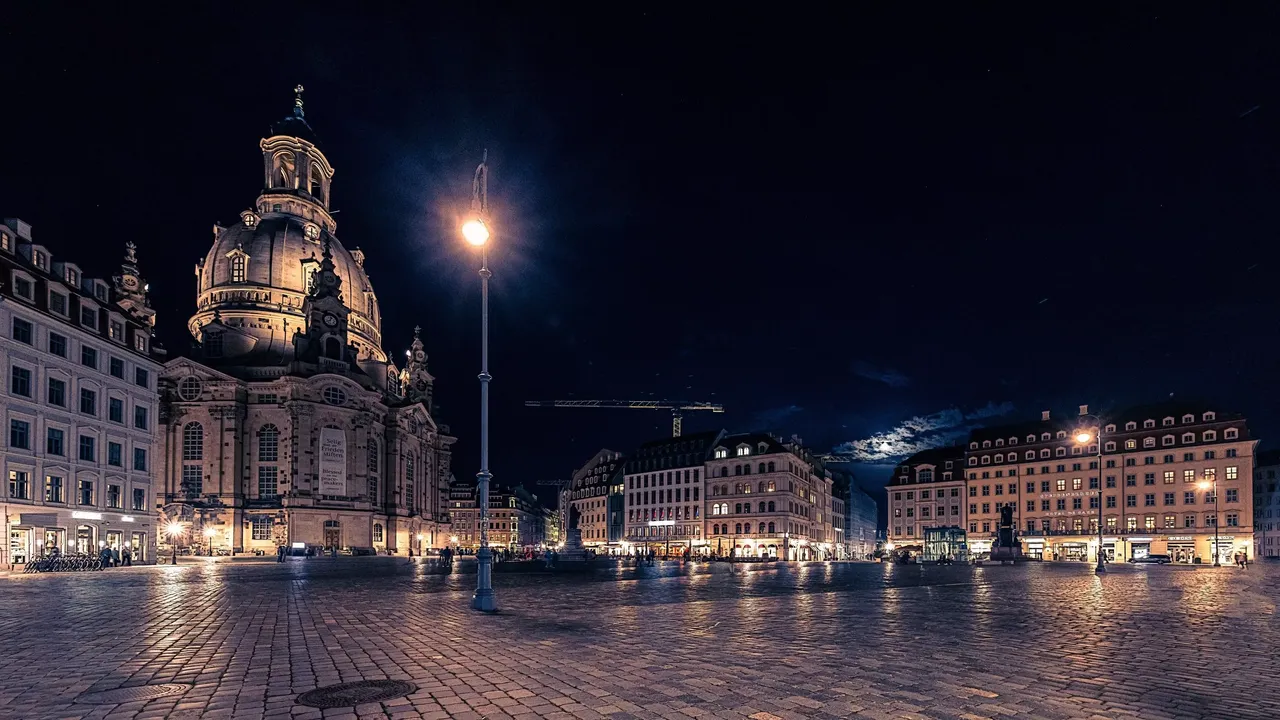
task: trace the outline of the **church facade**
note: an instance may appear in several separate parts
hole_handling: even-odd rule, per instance
[[[168,361],[160,375],[161,450],[157,468],[162,516],[190,527],[192,544],[211,546],[215,552],[274,552],[278,545],[414,555],[448,543],[448,486],[453,438],[431,415],[434,378],[427,372],[427,357],[417,329],[404,368],[398,368],[382,348],[382,322],[377,296],[364,269],[364,254],[340,243],[329,204],[333,171],[304,116],[300,87],[293,111],[259,145],[263,161],[263,191],[236,224],[213,226],[213,246],[196,266],[197,308],[187,325],[195,341],[192,356]]]

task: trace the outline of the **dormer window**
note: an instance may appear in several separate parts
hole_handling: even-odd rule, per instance
[[[1229,428],[1224,431],[1224,439],[1228,440],[1232,440],[1237,439],[1239,434],[1238,429],[1234,428]]]
[[[1130,421],[1126,423],[1125,428],[1126,431],[1129,431],[1137,429],[1137,425],[1135,421]]]
[[[251,211],[246,211],[240,214],[245,227],[254,228],[259,224],[260,220],[257,214]]]
[[[48,259],[48,255],[41,250],[33,249],[32,254],[32,261],[36,268],[43,270],[47,269]]]
[[[134,339],[134,346],[137,351],[141,353],[147,353],[147,337],[144,332],[135,332]]]
[[[984,442],[983,440],[982,446],[983,448],[987,448],[991,447],[991,443],[989,440],[985,440]]]
[[[1010,445],[1016,445],[1017,443],[1017,438],[1015,437],[1010,437],[1008,443]]]
[[[76,289],[79,285],[79,275],[75,269],[71,267],[66,267],[64,270],[64,274],[65,282],[71,287]]]
[[[1202,416],[1203,421],[1207,422],[1216,420],[1216,414],[1213,412],[1205,412]]]
[[[971,442],[969,445],[970,449],[977,449],[978,447],[978,443],[976,442]]]
[[[1147,437],[1143,439],[1143,448],[1151,448],[1155,447],[1156,442],[1154,437]]]
[[[714,452],[714,458],[719,459],[723,459],[727,457],[727,449],[722,447],[717,447]]]
[[[1172,417],[1165,417],[1162,422],[1162,426],[1173,426],[1175,423],[1175,419]]]
[[[223,356],[223,337],[221,332],[210,333],[206,332],[204,338],[204,352],[207,357],[218,358]]]
[[[1035,436],[1033,435],[1028,435],[1026,439],[1026,442],[1030,443],[1034,443],[1035,441]]]
[[[1160,443],[1164,446],[1171,446],[1175,444],[1176,438],[1172,435],[1163,435]]]
[[[1182,442],[1187,443],[1191,443],[1195,442],[1195,437],[1193,433],[1184,433],[1182,437]]]
[[[245,282],[247,275],[247,256],[242,253],[234,255],[231,259],[231,281],[239,283]]]
[[[1116,426],[1113,424],[1109,424],[1104,427],[1104,432],[1111,433],[1116,432]]]
[[[1143,426],[1145,429],[1154,428],[1155,426],[1155,421],[1152,419],[1148,419],[1144,421]]]
[[[1214,441],[1217,439],[1217,435],[1215,431],[1210,430],[1203,433],[1203,439],[1206,441]]]
[[[0,249],[6,252],[12,252],[12,241],[11,236],[7,233],[0,233]]]
[[[1059,431],[1058,431],[1056,436],[1058,439],[1062,439],[1066,438],[1066,432],[1061,430]]]
[[[12,285],[15,296],[30,302],[34,302],[34,283],[32,279],[24,274],[14,271],[12,278]]]
[[[1114,452],[1116,449],[1116,443],[1113,441],[1106,442],[1104,447],[1106,452]]]
[[[107,302],[107,289],[105,284],[98,282],[94,283],[94,294],[96,298],[102,302]]]
[[[1047,432],[1041,434],[1041,440],[1044,441],[1049,441],[1051,438],[1051,434]]]
[[[1000,447],[1004,445],[1004,440],[1002,439],[998,439],[994,442],[997,447]]]
[[[746,445],[741,445],[737,447],[737,456],[750,456],[750,447]]]
[[[1194,415],[1190,414],[1185,414],[1182,418],[1182,423],[1190,423],[1194,422]]]

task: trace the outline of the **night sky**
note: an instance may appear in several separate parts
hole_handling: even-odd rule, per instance
[[[664,412],[525,409],[525,399],[673,397],[724,403],[727,414],[686,417],[686,432],[717,427],[796,434],[821,451],[848,443],[865,455],[861,481],[878,488],[895,457],[962,436],[971,426],[1070,413],[1081,402],[1103,410],[1175,397],[1208,399],[1225,411],[1245,412],[1263,443],[1280,434],[1277,379],[1277,196],[1280,191],[1280,57],[1275,8],[1109,9],[1106,14],[1039,15],[1046,9],[1005,5],[990,11],[920,5],[887,14],[759,14],[621,4],[598,10],[541,3],[462,14],[432,3],[385,5],[385,14],[281,3],[178,5],[33,3],[3,23],[0,213],[32,222],[37,241],[99,275],[117,270],[125,240],[134,240],[158,310],[160,339],[173,355],[189,350],[185,321],[194,309],[194,264],[210,248],[213,222],[234,223],[262,186],[258,139],[291,108],[293,85],[305,84],[306,113],[336,171],[333,195],[343,245],[362,248],[383,311],[385,348],[400,358],[421,323],[443,421],[459,436],[454,472],[462,478],[478,470],[479,287],[475,259],[455,231],[481,151],[490,149],[493,217],[493,470],[500,485],[564,478],[602,446],[623,452],[671,431]]]

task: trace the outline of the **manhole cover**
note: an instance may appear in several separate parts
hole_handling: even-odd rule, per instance
[[[316,708],[330,708],[353,707],[360,704],[380,702],[391,699],[406,696],[416,691],[416,686],[407,682],[391,680],[374,680],[372,681],[359,681],[324,687],[309,691],[298,697],[297,703]]]
[[[121,704],[180,695],[186,692],[192,686],[184,684],[169,683],[169,684],[146,685],[120,688],[105,691],[86,693],[77,697],[74,702],[89,704]]]

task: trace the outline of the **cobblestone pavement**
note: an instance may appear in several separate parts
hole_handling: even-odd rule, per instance
[[[1084,565],[1037,564],[1015,567],[935,567],[843,564],[767,567],[672,565],[578,576],[496,575],[501,614],[487,617],[467,610],[474,574],[441,575],[404,559],[295,559],[286,565],[222,562],[73,574],[0,577],[0,718],[564,718],[929,718],[1280,718],[1280,617],[1280,565],[1235,569],[1118,566],[1099,579]],[[415,694],[383,703],[324,711],[296,704],[297,695],[320,686],[362,679],[400,679],[417,685]],[[115,705],[76,703],[83,693],[162,682],[189,685],[179,696]]]

